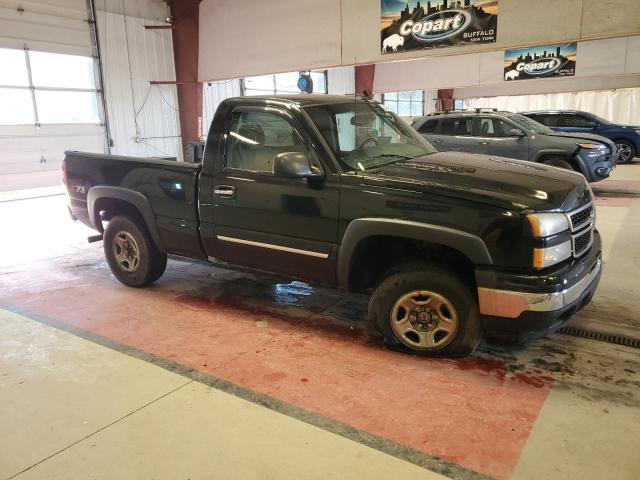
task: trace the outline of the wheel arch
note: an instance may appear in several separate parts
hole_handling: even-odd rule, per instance
[[[166,253],[164,246],[157,228],[154,213],[148,200],[142,193],[121,187],[105,186],[95,186],[90,189],[87,195],[87,205],[89,217],[92,225],[99,233],[104,233],[104,228],[102,222],[101,211],[107,211],[107,217],[103,219],[108,219],[119,214],[131,214],[138,217],[144,224],[156,245],[161,252]]]
[[[368,242],[378,239],[389,239],[402,242],[416,242],[420,245],[429,245],[438,247],[459,256],[461,261],[466,262],[470,265],[489,265],[493,263],[491,256],[484,242],[480,237],[463,231],[437,225],[397,219],[373,218],[362,218],[351,221],[346,230],[339,250],[337,272],[337,279],[339,286],[350,291],[357,290],[361,272],[357,269],[358,260],[362,260],[362,247]]]

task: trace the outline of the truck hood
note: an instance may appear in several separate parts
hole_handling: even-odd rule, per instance
[[[589,202],[591,195],[584,178],[580,174],[536,163],[510,159],[502,157],[454,152],[439,152],[409,160],[399,162],[374,170],[364,172],[364,182],[368,185],[407,190],[427,192],[436,195],[444,195],[482,203],[518,212],[559,210],[568,211]]]

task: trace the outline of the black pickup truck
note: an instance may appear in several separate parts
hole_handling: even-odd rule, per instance
[[[235,264],[358,292],[371,292],[369,317],[391,348],[427,355],[466,355],[473,351],[483,334],[525,340],[557,328],[591,300],[601,274],[601,241],[595,226],[594,196],[582,175],[550,166],[504,158],[454,152],[438,153],[428,142],[395,115],[369,99],[321,95],[271,96],[226,99],[218,108],[208,134],[202,164],[67,151],[62,173],[70,199],[70,215],[99,231],[93,239],[103,240],[106,258],[114,276],[127,286],[142,287],[158,279],[165,271],[168,254]]]

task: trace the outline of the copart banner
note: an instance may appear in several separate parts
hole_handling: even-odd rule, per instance
[[[504,77],[505,81],[567,76],[575,76],[577,49],[577,43],[573,43],[555,44],[505,50],[504,59]]]
[[[381,53],[388,53],[459,45],[495,42],[498,16],[498,0],[435,0],[423,2],[417,1],[381,0]]]

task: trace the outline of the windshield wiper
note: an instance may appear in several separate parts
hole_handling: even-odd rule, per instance
[[[403,160],[409,160],[414,158],[416,157],[412,157],[404,155],[398,154],[385,153],[371,157],[368,158],[369,160],[383,158],[395,158]]]
[[[398,154],[385,153],[371,157],[368,157],[367,160],[372,160],[386,158],[393,158],[393,161],[383,162],[375,165],[367,166],[363,168],[361,163],[359,161],[359,165],[362,170],[366,170],[379,168],[393,163],[400,160],[410,160],[416,157],[414,157]]]

